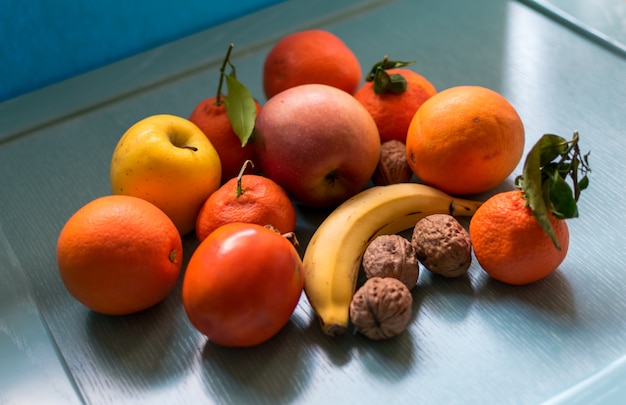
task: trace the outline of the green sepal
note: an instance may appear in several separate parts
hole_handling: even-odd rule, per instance
[[[373,82],[374,92],[377,94],[391,93],[396,94],[404,93],[406,91],[407,85],[406,79],[400,74],[395,73],[391,75],[381,68],[379,68],[376,74],[376,76]]]
[[[375,94],[382,94],[387,93],[398,94],[406,92],[407,84],[406,79],[400,74],[395,73],[389,74],[386,70],[388,69],[399,68],[411,65],[415,63],[415,61],[406,62],[400,61],[390,61],[386,55],[383,60],[376,63],[373,66],[366,76],[366,81],[372,81]]]
[[[378,62],[373,65],[371,69],[366,76],[365,80],[368,81],[374,81],[374,80],[379,69],[385,70],[389,69],[400,68],[412,65],[416,63],[415,61],[389,61],[386,55],[383,60]]]

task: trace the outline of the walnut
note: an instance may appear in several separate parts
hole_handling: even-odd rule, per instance
[[[354,295],[350,305],[350,319],[359,332],[371,339],[377,340],[390,338],[399,334],[405,330],[411,318],[412,302],[413,302],[411,294],[407,287],[400,281],[394,278],[373,277],[368,279]]]
[[[413,173],[408,163],[406,153],[406,147],[404,143],[398,140],[389,140],[381,144],[380,156],[378,165],[373,175],[372,180],[376,185],[386,185],[407,182],[409,182]]]
[[[409,240],[400,235],[380,235],[373,240],[368,246],[364,252],[362,262],[365,274],[368,278],[375,277],[391,277],[401,280],[410,291],[415,287],[419,274],[419,266],[415,250]]]
[[[466,273],[471,263],[471,241],[468,233],[463,227],[453,216],[446,214],[432,214],[418,221],[413,231],[412,240],[419,262],[431,272],[450,278],[458,277]]]

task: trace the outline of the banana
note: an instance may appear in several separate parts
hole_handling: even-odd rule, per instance
[[[370,242],[379,235],[388,234],[395,234],[413,227],[422,218],[430,214],[443,213],[460,216],[471,216],[482,202],[455,198],[435,188],[417,183],[400,183],[384,186],[377,186],[366,189],[338,206],[320,225],[309,242],[303,258],[304,270],[304,290],[308,300],[319,319],[323,332],[333,337],[344,333],[347,329],[349,321],[349,306],[355,291],[363,253]]]

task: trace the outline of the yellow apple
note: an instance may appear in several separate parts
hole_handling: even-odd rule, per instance
[[[113,194],[129,195],[142,198],[154,204],[167,214],[176,226],[182,236],[194,230],[197,213],[204,202],[220,185],[221,173],[221,163],[217,152],[207,137],[195,124],[184,118],[166,114],[148,116],[130,127],[119,141],[113,153],[110,169],[110,181]]]

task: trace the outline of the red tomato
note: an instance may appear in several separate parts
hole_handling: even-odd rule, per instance
[[[224,346],[252,346],[262,343],[277,334],[288,321],[300,298],[304,284],[302,262],[293,244],[284,237],[272,230],[256,224],[230,223],[215,230],[199,244],[189,261],[183,281],[182,300],[187,315],[192,325],[216,344]]]

